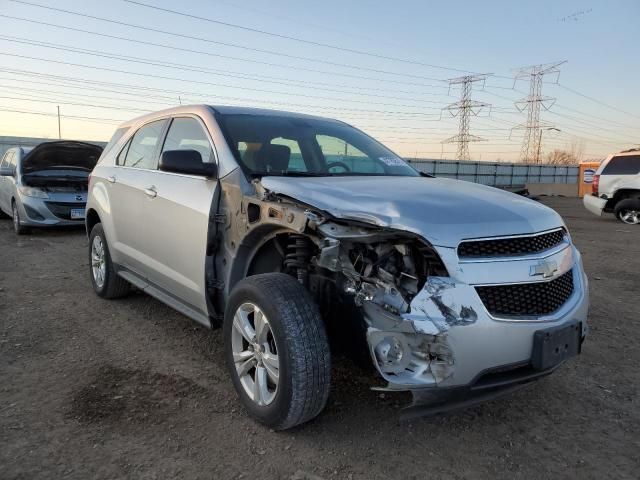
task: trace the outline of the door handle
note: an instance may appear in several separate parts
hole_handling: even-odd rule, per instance
[[[153,198],[157,196],[157,192],[154,186],[150,186],[152,187],[145,188],[144,191],[144,192],[148,197]]]
[[[116,181],[116,177],[114,176],[109,176],[108,178],[107,176],[107,181],[111,183],[115,183]]]

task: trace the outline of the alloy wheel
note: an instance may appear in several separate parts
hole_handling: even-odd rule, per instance
[[[19,215],[16,203],[13,203],[12,207],[13,219],[13,223],[14,229],[17,233],[18,232],[20,227],[20,222]]]
[[[92,264],[91,266],[93,278],[97,287],[101,289],[104,285],[105,281],[106,273],[105,252],[103,243],[101,238],[98,234],[93,240],[91,250],[91,260]]]
[[[279,361],[275,338],[267,317],[261,309],[253,303],[247,302],[239,306],[234,315],[231,336],[231,344],[235,368],[241,384],[248,397],[259,406],[265,406],[271,404],[275,399],[279,382]]]
[[[629,224],[640,224],[640,210],[632,209],[624,209],[619,212],[619,217],[622,222]]]

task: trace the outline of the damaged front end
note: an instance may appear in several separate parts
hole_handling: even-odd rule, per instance
[[[317,266],[343,275],[342,289],[345,294],[352,296],[366,323],[366,338],[374,364],[381,375],[388,383],[387,389],[398,390],[435,386],[452,375],[455,369],[455,355],[448,338],[448,331],[452,326],[472,324],[478,317],[471,306],[457,305],[450,292],[457,287],[434,249],[423,240],[405,233],[367,227],[343,225],[330,221],[322,221],[315,227],[319,237],[319,254],[311,260]]]
[[[223,196],[241,207],[228,212],[223,256],[219,268],[230,265],[225,284],[228,292],[239,277],[280,270],[291,275],[307,288],[320,308],[331,344],[355,360],[373,364],[386,383],[375,390],[410,391],[414,398],[413,407],[438,404],[434,412],[450,409],[469,401],[483,401],[550,373],[570,355],[560,355],[551,367],[538,365],[532,360],[543,347],[533,339],[556,328],[581,330],[580,343],[586,334],[588,291],[579,253],[567,238],[551,249],[518,258],[503,257],[466,260],[459,257],[454,242],[436,246],[430,243],[431,237],[400,229],[375,221],[375,215],[350,211],[339,217],[286,195],[269,190],[256,179],[253,191],[225,190]],[[546,289],[547,281],[532,277],[539,269],[540,263],[557,267],[553,287],[563,289],[571,275],[571,291],[561,291],[541,297],[534,292]],[[478,291],[500,296],[510,310],[506,315],[490,312]],[[563,294],[563,300],[546,313],[528,315],[520,312],[524,308],[537,308],[547,302]],[[459,395],[464,401],[441,400],[450,395]],[[514,299],[503,296],[505,291],[519,292]]]

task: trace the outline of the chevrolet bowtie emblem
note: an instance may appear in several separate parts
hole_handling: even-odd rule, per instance
[[[546,261],[542,260],[536,265],[532,265],[530,268],[530,276],[536,276],[541,275],[545,278],[552,277],[558,270],[557,263],[553,261]]]

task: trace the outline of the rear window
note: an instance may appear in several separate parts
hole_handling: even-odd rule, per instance
[[[640,173],[640,155],[627,155],[625,156],[617,156],[612,158],[604,168],[601,174],[606,175],[634,175]]]

